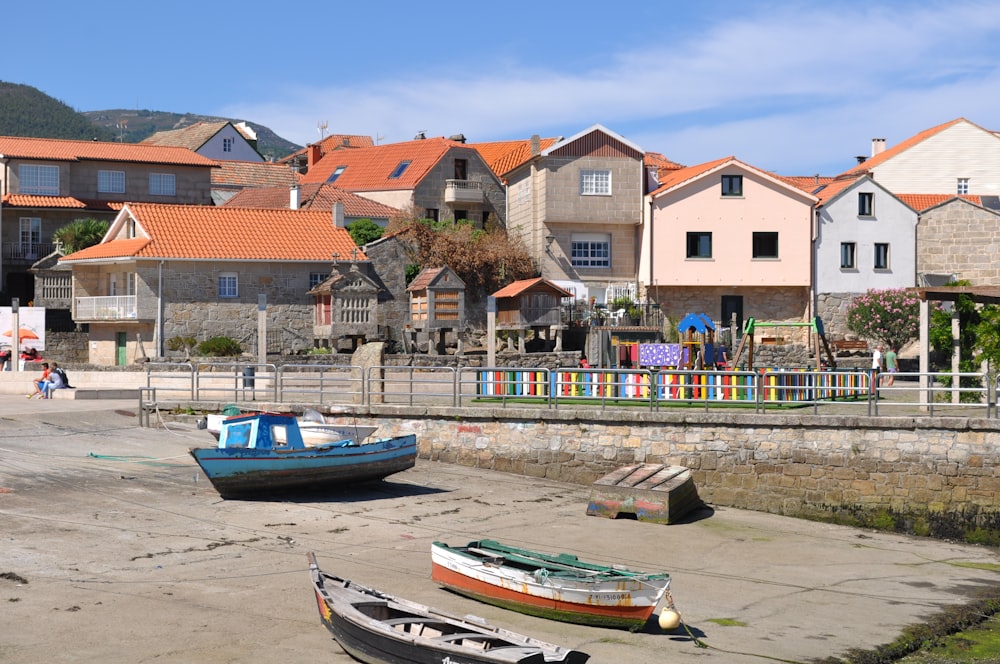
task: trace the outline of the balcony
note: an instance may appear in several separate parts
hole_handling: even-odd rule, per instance
[[[483,182],[464,180],[450,179],[445,181],[445,202],[448,204],[455,204],[482,203],[484,199]]]
[[[6,262],[26,262],[33,263],[39,259],[49,255],[54,249],[54,244],[50,242],[43,243],[17,242],[3,242],[3,260]]]
[[[74,319],[78,322],[110,320],[133,320],[137,319],[136,296],[125,296],[78,297],[75,302]]]

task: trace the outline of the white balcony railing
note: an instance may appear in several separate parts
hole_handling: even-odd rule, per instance
[[[450,179],[445,181],[445,203],[481,203],[484,199],[483,186],[482,182],[476,181]]]
[[[35,261],[51,253],[54,249],[54,243],[3,242],[3,259],[13,261]]]
[[[99,320],[124,320],[137,318],[136,296],[115,296],[81,297],[76,298],[75,306],[74,319],[78,321]]]

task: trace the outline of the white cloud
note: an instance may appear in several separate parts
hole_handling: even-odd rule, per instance
[[[281,92],[281,98],[262,105],[245,101],[219,113],[250,118],[301,144],[317,140],[316,122],[327,119],[330,132],[384,135],[386,141],[409,140],[420,129],[431,135],[465,134],[471,141],[526,137],[534,133],[569,135],[598,121],[648,149],[662,152],[675,161],[695,163],[733,154],[753,165],[790,174],[831,173],[850,167],[853,155],[866,153],[873,135],[885,136],[891,145],[927,127],[961,116],[988,127],[1000,125],[1000,111],[993,102],[1000,77],[994,45],[1000,35],[1000,6],[977,2],[919,5],[900,3],[813,6],[809,4],[763,5],[741,17],[729,18],[678,42],[658,43],[652,34],[644,44],[607,55],[604,67],[581,73],[560,72],[535,63],[524,67],[506,60],[492,68],[481,63],[477,71],[494,72],[483,76],[460,73],[470,70],[451,67],[430,73],[399,70],[398,77],[345,86],[315,84]]]

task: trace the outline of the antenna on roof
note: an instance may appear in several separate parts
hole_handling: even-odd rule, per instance
[[[385,139],[385,135],[382,135],[376,134],[376,141],[375,141],[377,145],[381,143],[381,141]]]
[[[325,136],[325,132],[328,127],[328,122],[325,120],[317,122],[317,130],[320,135],[321,142]]]

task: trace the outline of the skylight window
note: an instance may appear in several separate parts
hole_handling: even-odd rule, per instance
[[[341,165],[336,167],[332,174],[329,177],[327,181],[329,183],[334,183],[346,169],[348,167],[345,165]]]
[[[396,179],[400,177],[411,163],[411,160],[404,160],[399,163],[392,172],[389,177],[389,179]]]

